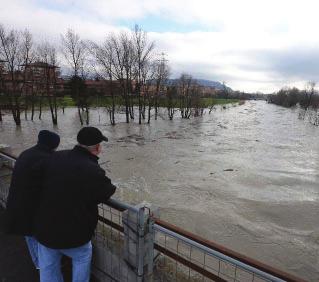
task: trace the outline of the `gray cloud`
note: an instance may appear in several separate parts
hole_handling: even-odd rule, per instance
[[[249,59],[249,63],[242,63],[237,66],[248,71],[261,72],[265,72],[271,77],[273,81],[277,81],[279,76],[281,80],[285,80],[289,81],[297,79],[307,81],[312,80],[316,81],[319,80],[319,48],[294,48],[296,47],[283,50],[255,50],[236,53],[238,55]]]

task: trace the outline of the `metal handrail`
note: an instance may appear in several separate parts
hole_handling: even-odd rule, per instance
[[[300,278],[265,264],[261,262],[234,251],[216,243],[194,234],[181,228],[174,225],[165,221],[156,218],[155,221],[156,225],[154,228],[160,229],[158,228],[161,227],[173,232],[185,238],[190,239],[193,243],[198,243],[202,246],[218,252],[236,261],[240,262],[240,265],[244,264],[259,270],[270,275],[281,279],[288,282],[307,282]]]
[[[246,256],[194,234],[160,219],[153,217],[154,223],[154,229],[167,235],[182,241],[186,244],[197,248],[221,260],[238,266],[243,269],[254,273],[260,277],[270,281],[279,282],[285,281],[290,282],[305,282],[307,281],[267,265],[261,262]],[[105,204],[114,209],[121,212],[128,210],[136,212],[140,210],[134,206],[115,199],[109,199]],[[167,255],[194,269],[195,270],[199,267],[190,262],[186,262],[184,258],[179,257],[175,254],[170,254],[172,252],[155,243],[154,248]],[[113,222],[110,220],[99,215],[99,221],[104,223],[121,232],[125,231],[124,230],[123,226]],[[16,156],[5,152],[0,151],[0,155],[12,161],[16,161]],[[207,271],[202,268],[202,274],[207,276],[212,275],[219,281],[224,281],[224,280]]]
[[[2,156],[10,160],[11,161],[15,162],[17,158],[17,157],[11,154],[1,151],[0,152],[0,156]]]
[[[236,265],[243,269],[256,274],[260,277],[270,281],[277,282],[282,282],[286,281],[269,274],[249,265],[241,262],[212,249],[205,246],[194,241],[175,232],[161,226],[155,223],[154,228],[154,229],[170,236],[184,242],[185,243],[190,246],[192,246],[206,253],[223,261],[227,262],[231,264]]]

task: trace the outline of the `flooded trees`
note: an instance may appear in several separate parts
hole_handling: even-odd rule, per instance
[[[112,62],[113,70],[112,72],[115,79],[118,80],[122,91],[122,97],[124,101],[126,118],[126,122],[129,123],[130,118],[134,119],[134,113],[131,104],[130,99],[130,95],[132,92],[133,65],[134,58],[133,53],[132,43],[127,33],[123,32],[118,36],[114,34],[110,35],[108,39],[109,48],[111,48],[112,52]]]
[[[201,88],[197,81],[193,79],[191,75],[187,74],[182,74],[178,80],[176,84],[177,91],[179,99],[179,109],[181,113],[181,118],[189,119],[192,115],[196,117],[203,115],[203,111],[204,107],[202,103],[201,94]]]
[[[311,81],[309,82],[308,82],[305,89],[302,93],[302,98],[300,101],[300,105],[306,112],[308,109],[312,104],[315,93],[315,89],[316,83],[312,81]]]
[[[4,79],[6,97],[9,103],[13,118],[17,126],[21,125],[21,121],[20,114],[21,110],[20,105],[20,96],[21,98],[20,85],[22,79],[20,71],[22,61],[21,58],[21,33],[16,30],[12,30],[8,31],[0,24],[0,52],[1,58],[7,71],[7,73]]]
[[[25,92],[26,78],[24,70],[33,60],[33,41],[31,33],[27,29],[22,32],[13,29],[11,30],[7,30],[0,24],[0,60],[3,62],[2,67],[4,71],[2,71],[2,89],[8,103],[14,120],[17,126],[21,125],[21,115],[23,94],[27,95],[27,92]],[[26,98],[24,108],[27,110],[28,102]],[[25,114],[27,119],[27,112]]]
[[[319,96],[318,92],[315,88],[317,83],[311,81],[306,84],[305,90],[300,90],[296,87],[290,88],[284,88],[280,89],[277,93],[268,97],[268,102],[278,105],[290,108],[299,105],[300,109],[298,114],[298,118],[303,120],[307,118],[309,121],[311,123],[318,126],[319,124],[319,116],[318,112],[319,106]]]
[[[295,87],[291,88],[287,88],[287,87],[279,90],[276,94],[277,95],[270,95],[269,97],[269,101],[275,104],[280,105],[286,107],[291,107],[295,106],[299,103],[301,102],[302,95],[302,91],[301,91]]]
[[[315,125],[319,125],[318,106],[319,108],[319,97],[317,92],[315,89],[316,83],[312,81],[311,81],[306,84],[306,85],[305,89],[301,92],[301,98],[299,103],[301,108],[301,110],[299,114],[299,118],[304,120],[307,114],[309,121]]]
[[[126,122],[136,119],[138,110],[138,123],[141,124],[143,120],[149,124],[153,116],[157,119],[160,107],[167,108],[168,118],[172,120],[176,112],[180,110],[182,118],[189,119],[192,115],[197,116],[203,114],[201,102],[200,88],[189,74],[182,74],[175,85],[168,83],[170,71],[164,52],[154,56],[155,49],[154,42],[149,39],[146,31],[136,25],[131,31],[124,31],[107,35],[103,43],[96,43],[89,41],[83,41],[77,33],[70,29],[61,37],[61,52],[69,66],[68,73],[69,79],[59,78],[57,57],[59,53],[52,43],[46,42],[40,43],[35,50],[31,34],[27,31],[23,32],[12,30],[6,30],[0,25],[0,95],[3,95],[17,125],[21,124],[21,112],[25,107],[25,116],[26,120],[31,109],[31,120],[34,120],[35,113],[39,104],[39,119],[42,118],[43,107],[47,107],[53,124],[58,124],[58,97],[68,94],[73,98],[64,97],[61,103],[63,111],[65,105],[76,105],[81,125],[89,123],[89,107],[94,98],[99,107],[101,101],[107,110],[111,124],[115,125],[116,104],[125,109]],[[93,68],[96,80],[90,79],[87,73],[90,64]],[[1,104],[0,106],[0,120],[2,119]]]
[[[38,84],[37,90],[42,93],[41,98],[43,98],[44,94],[48,101],[50,111],[53,124],[57,125],[58,120],[57,101],[56,84],[57,86],[57,55],[56,48],[48,42],[44,42],[38,46],[38,52],[37,57],[38,61],[32,66],[37,68],[38,75],[40,71],[40,76],[38,76],[38,79],[34,78],[34,82]]]
[[[110,84],[111,106],[107,105],[107,108],[111,125],[115,125],[115,104],[114,81],[115,67],[114,63],[116,60],[115,58],[116,54],[114,46],[112,43],[111,37],[107,37],[104,42],[104,43],[100,45],[91,41],[88,43],[90,52],[95,60],[96,64],[97,65],[95,69],[98,75],[105,80],[109,80]]]
[[[159,107],[158,101],[160,94],[164,89],[164,85],[165,86],[170,75],[170,69],[168,65],[168,60],[165,59],[165,53],[161,53],[161,57],[159,59],[155,60],[154,65],[155,70],[154,71],[154,79],[156,87],[154,95],[154,100],[155,116],[155,120],[157,120],[158,111],[158,107]]]
[[[135,91],[137,94],[138,98],[139,120],[139,124],[141,124],[141,120],[143,111],[141,97],[141,90],[143,86],[143,82],[145,83],[145,79],[143,80],[143,74],[147,73],[146,67],[148,69],[150,65],[149,63],[151,59],[152,52],[154,48],[154,42],[149,42],[147,37],[147,33],[141,29],[138,25],[135,25],[132,38],[134,56],[135,70],[135,80],[136,82]]]
[[[143,97],[142,110],[142,115],[143,119],[145,119],[146,113],[146,106],[148,109],[148,114],[147,123],[150,124],[151,116],[151,112],[153,99],[152,91],[153,81],[155,77],[155,70],[153,62],[147,61],[142,69],[141,74],[142,72],[142,84],[141,82],[142,88]]]
[[[89,43],[91,53],[95,59],[97,67],[96,71],[100,74],[102,78],[109,80],[111,87],[112,106],[110,109],[110,114],[111,124],[115,124],[114,114],[115,110],[114,94],[113,89],[113,81],[117,81],[122,91],[121,95],[124,103],[126,118],[126,122],[129,123],[130,119],[135,119],[134,106],[137,98],[138,106],[138,120],[141,125],[141,120],[145,118],[145,105],[146,97],[142,95],[148,86],[149,76],[149,71],[152,54],[154,47],[154,43],[149,41],[147,37],[147,33],[136,25],[133,31],[129,32],[122,32],[118,34],[109,34],[102,45],[91,42]]]
[[[29,88],[28,78],[25,70],[33,61],[35,57],[35,55],[33,45],[33,41],[32,34],[27,30],[25,30],[21,35],[21,54],[20,54],[22,62],[23,72],[23,86],[24,101],[24,105],[25,119],[27,119],[28,108],[29,100]]]
[[[72,92],[75,98],[78,110],[78,113],[81,125],[83,125],[83,120],[82,113],[85,112],[86,114],[86,124],[90,123],[89,122],[89,107],[88,100],[85,92],[85,87],[83,87],[82,83],[84,79],[84,73],[85,59],[87,54],[87,50],[85,44],[80,38],[78,34],[73,31],[74,30],[69,29],[65,35],[61,35],[62,43],[62,47],[63,53],[69,65],[72,69],[72,80],[70,83]]]
[[[202,116],[203,114],[204,108],[202,104],[201,98],[200,87],[196,81],[192,84],[191,91],[191,102],[193,110],[194,117]]]
[[[170,86],[172,87],[168,87],[167,92],[167,106],[168,116],[169,120],[173,120],[175,112],[176,112],[177,102],[178,93],[177,88],[176,86]]]
[[[180,77],[177,83],[179,95],[179,108],[181,113],[181,117],[184,118],[190,118],[191,114],[191,89],[193,81],[193,79],[191,75],[183,73]]]

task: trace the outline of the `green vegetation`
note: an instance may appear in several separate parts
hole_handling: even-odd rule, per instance
[[[199,107],[206,108],[216,105],[221,105],[237,103],[241,100],[237,99],[212,98],[211,98],[201,98]],[[45,107],[49,106],[49,101],[47,97],[37,96],[33,97],[29,96],[26,100],[25,97],[20,97],[20,102],[21,108],[24,108],[26,102],[30,107],[32,100],[36,107],[38,106],[42,98],[42,106]],[[90,106],[95,107],[107,107],[112,105],[112,98],[108,96],[94,96],[90,98]],[[63,97],[56,97],[58,107],[76,107],[76,102],[74,98],[67,95]],[[113,99],[115,99],[115,105],[120,106],[124,106],[125,104],[124,100],[121,96],[117,96]],[[161,107],[167,107],[168,99],[162,97],[158,99],[158,105]],[[5,97],[0,95],[0,103],[3,105],[9,105],[9,100]],[[179,98],[175,98],[170,102],[178,108],[179,102]],[[138,106],[138,98],[133,98],[132,101],[133,105]],[[146,101],[147,105],[149,103]]]
[[[213,106],[214,105],[221,105],[237,103],[241,100],[237,99],[233,99],[213,98],[201,98],[200,103],[201,101],[200,106],[204,108]],[[112,104],[112,99],[111,97],[107,97],[103,96],[105,97],[96,97],[91,100],[91,106],[96,107],[101,106],[105,107],[113,105]],[[163,97],[158,99],[159,108],[160,107],[167,107],[167,105],[168,99]],[[116,97],[115,98],[115,105],[120,106],[124,106],[125,104],[124,100],[122,97],[118,96]],[[75,104],[73,100],[72,102],[72,98],[66,96],[65,99],[68,99],[68,102],[66,102],[67,106],[74,106]],[[179,99],[178,98],[174,98],[172,102],[172,104],[177,106],[178,107],[179,103]],[[133,105],[138,106],[138,98],[134,98],[132,99]]]

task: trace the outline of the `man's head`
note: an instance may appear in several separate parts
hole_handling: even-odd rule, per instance
[[[89,151],[94,155],[96,155],[100,154],[101,150],[101,144],[99,144],[103,141],[107,142],[108,138],[104,136],[100,130],[94,127],[84,127],[78,132],[77,139],[79,145],[85,148]]]
[[[54,150],[58,147],[60,142],[60,138],[59,135],[53,132],[46,130],[41,130],[38,135],[38,144],[39,144],[48,148],[48,149],[53,151]]]

